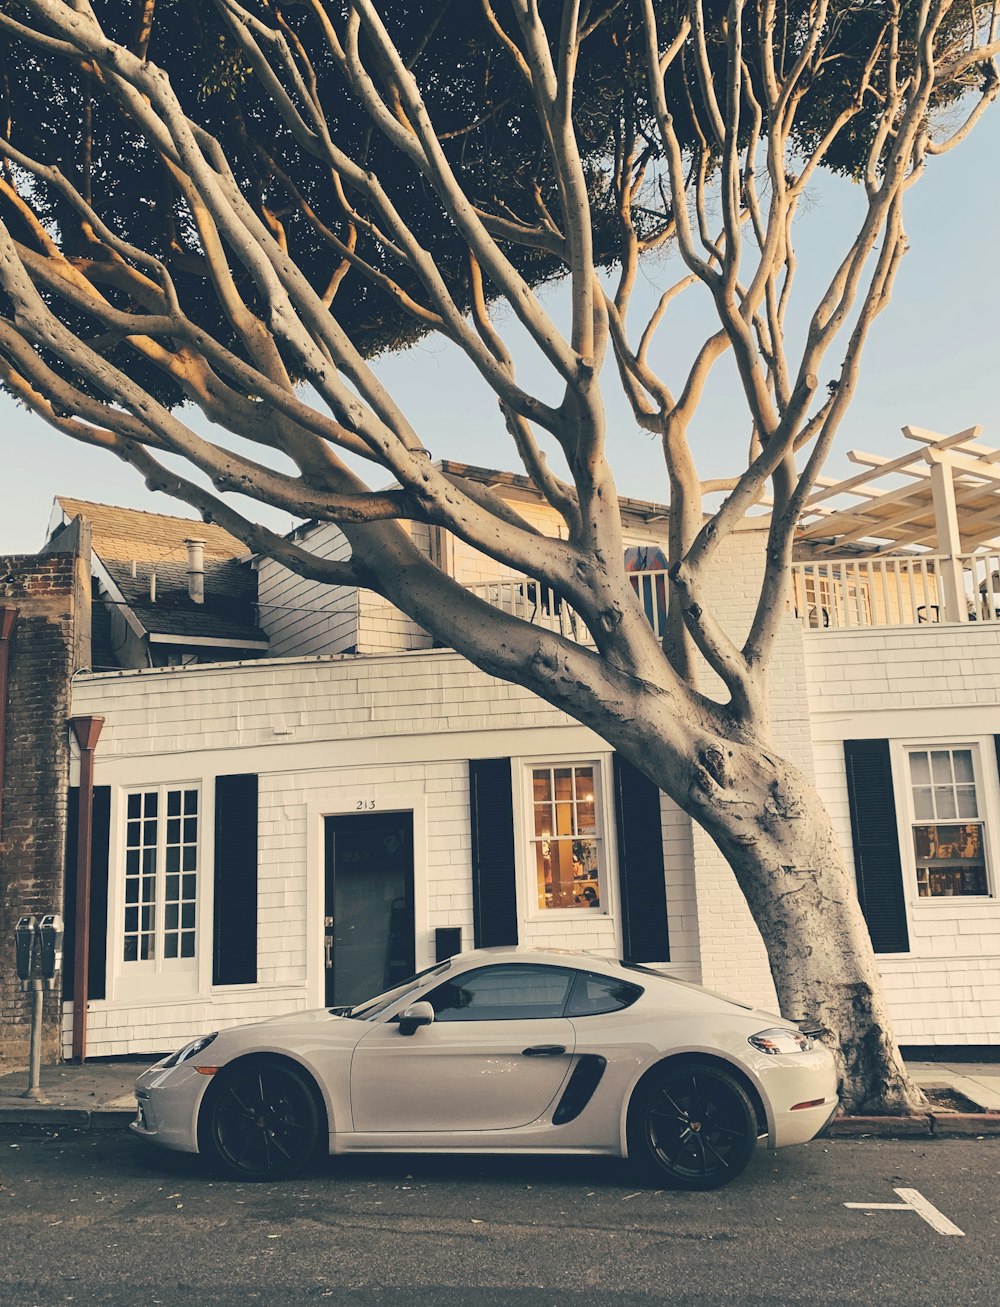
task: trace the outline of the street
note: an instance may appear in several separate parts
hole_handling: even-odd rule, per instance
[[[773,1156],[762,1150],[741,1182],[712,1194],[681,1194],[642,1188],[622,1163],[594,1159],[377,1157],[334,1160],[308,1180],[258,1186],[219,1181],[203,1175],[193,1159],[151,1152],[120,1132],[48,1132],[26,1128],[0,1132],[0,1303],[7,1307],[37,1304],[256,1304],[342,1303],[354,1307],[541,1307],[555,1303],[605,1307],[834,1304],[994,1306],[1000,1281],[1000,1220],[997,1200],[1000,1147],[996,1141],[821,1141]],[[965,1236],[943,1235],[914,1208],[900,1205],[898,1190],[915,1190]],[[851,1202],[893,1205],[870,1210],[844,1207]]]

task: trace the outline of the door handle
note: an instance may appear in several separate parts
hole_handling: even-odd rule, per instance
[[[529,1057],[552,1057],[562,1055],[566,1053],[565,1045],[540,1045],[527,1048],[523,1050],[522,1055]]]

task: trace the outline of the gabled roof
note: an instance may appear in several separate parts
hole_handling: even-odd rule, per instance
[[[267,643],[267,637],[257,624],[255,575],[244,563],[250,554],[245,545],[219,526],[193,520],[100,504],[59,496],[54,505],[52,532],[81,515],[91,527],[93,553],[135,617],[149,634],[184,640],[225,640],[247,645]],[[188,594],[187,539],[204,540],[205,603],[196,605]],[[156,602],[150,600],[150,578],[155,571]]]

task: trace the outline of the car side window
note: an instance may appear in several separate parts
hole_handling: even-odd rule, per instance
[[[576,973],[566,969],[542,965],[503,964],[474,970],[444,982],[424,997],[434,1006],[436,1021],[474,1021],[536,1019],[562,1016],[568,995]]]
[[[593,973],[578,973],[566,1012],[567,1017],[580,1017],[613,1012],[631,1006],[643,992],[641,987],[617,978]]]

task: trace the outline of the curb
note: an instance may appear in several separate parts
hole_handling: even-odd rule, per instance
[[[40,1103],[26,1103],[15,1105],[0,1105],[0,1128],[10,1125],[19,1126],[59,1126],[85,1130],[105,1130],[124,1129],[135,1117],[135,1110],[107,1108],[90,1109],[76,1108]]]
[[[1000,1113],[981,1113],[931,1112],[905,1117],[840,1115],[835,1117],[823,1133],[823,1137],[858,1138],[1000,1138]]]

